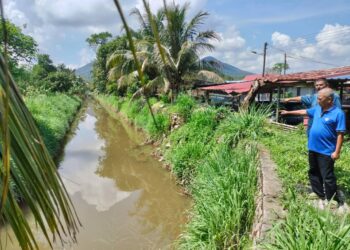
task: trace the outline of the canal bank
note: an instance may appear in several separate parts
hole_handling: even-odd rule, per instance
[[[186,223],[187,218],[185,212],[190,206],[190,200],[182,195],[178,187],[171,180],[169,173],[160,167],[159,163],[150,156],[151,146],[141,146],[130,138],[123,125],[108,115],[104,108],[95,103],[91,102],[82,110],[77,127],[72,130],[59,166],[59,172],[76,209],[83,226],[77,236],[78,245],[64,244],[65,249],[136,249],[145,248],[150,249],[169,248],[180,234],[182,225]],[[37,232],[40,249],[48,249],[44,239],[41,234]],[[54,249],[63,249],[58,242]],[[30,225],[35,228],[33,220]],[[17,249],[14,245],[13,249]]]
[[[181,94],[173,104],[163,102],[152,97],[150,101],[160,130],[155,134],[153,120],[143,99],[132,101],[126,98],[114,96],[97,96],[99,101],[112,108],[112,112],[122,113],[131,122],[148,133],[149,138],[157,143],[160,159],[176,178],[177,182],[191,194],[193,205],[190,212],[190,219],[177,244],[177,248],[184,249],[224,249],[228,248],[243,249],[251,246],[252,242],[250,238],[255,208],[255,199],[257,191],[258,167],[259,163],[256,139],[263,131],[266,115],[263,110],[252,110],[245,112],[233,113],[224,108],[217,108],[199,104],[189,96]]]

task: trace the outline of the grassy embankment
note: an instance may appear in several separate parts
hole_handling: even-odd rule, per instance
[[[53,157],[57,155],[60,149],[61,145],[63,139],[70,127],[70,125],[74,118],[77,111],[81,104],[81,100],[77,97],[73,97],[62,94],[53,94],[51,95],[43,95],[33,96],[25,98],[25,102],[28,108],[32,114],[37,124],[46,146]]]
[[[81,104],[81,100],[77,97],[73,97],[62,94],[52,94],[50,95],[42,95],[30,96],[25,98],[25,103],[32,114],[36,122],[45,144],[52,157],[56,157],[60,151],[63,139],[70,127],[70,125],[74,118],[77,111]],[[11,182],[10,186],[19,201],[22,196],[17,189],[15,183]],[[16,168],[16,164],[11,167]]]
[[[173,105],[156,102],[155,98],[151,100],[160,130],[156,130],[148,111],[141,101],[129,102],[113,96],[97,96],[98,100],[104,104],[108,104],[116,110],[122,112],[136,125],[144,129],[153,138],[162,140],[162,150],[166,160],[171,166],[171,170],[177,178],[192,194],[194,203],[191,213],[191,220],[185,229],[178,243],[178,247],[186,249],[215,249],[230,248],[241,249],[250,245],[249,239],[255,207],[254,200],[257,189],[257,176],[258,154],[257,147],[253,140],[257,138],[265,120],[264,115],[255,111],[233,114],[225,109],[199,106],[192,98],[183,95],[178,97],[177,102]],[[182,126],[170,132],[171,118],[176,116]]]
[[[271,153],[273,159],[278,166],[278,173],[283,183],[284,189],[284,196],[282,201],[288,212],[286,219],[274,227],[268,240],[261,248],[275,249],[350,249],[350,220],[349,215],[337,215],[331,212],[327,208],[324,212],[314,208],[309,205],[301,193],[305,193],[305,188],[308,184],[307,170],[308,170],[306,139],[305,131],[285,132],[279,131],[275,129],[271,129],[261,140],[267,146]],[[347,141],[343,147],[341,158],[336,163],[335,169],[338,179],[338,183],[341,189],[348,193],[350,192],[350,145]]]

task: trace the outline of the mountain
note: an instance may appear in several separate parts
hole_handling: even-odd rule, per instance
[[[90,62],[92,63],[89,63],[75,70],[75,74],[78,76],[82,77],[85,81],[90,82],[92,79],[92,71],[93,63],[95,62]]]
[[[204,69],[205,69],[213,71],[217,73],[223,77],[228,80],[236,79],[240,79],[247,75],[249,75],[253,74],[253,73],[246,71],[240,69],[229,64],[222,62],[219,60],[211,56],[204,57],[206,58],[201,59]]]

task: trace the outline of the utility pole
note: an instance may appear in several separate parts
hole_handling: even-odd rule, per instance
[[[262,76],[265,76],[265,67],[266,59],[267,45],[268,45],[266,41],[264,44],[263,62],[263,67]]]
[[[285,52],[284,54],[284,76],[286,74],[287,62],[287,56]]]

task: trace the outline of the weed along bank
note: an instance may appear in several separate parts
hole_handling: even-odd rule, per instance
[[[194,99],[187,95],[178,95],[176,103],[170,104],[151,99],[151,104],[162,108],[158,109],[155,117],[162,117],[161,124],[162,131],[151,135],[158,145],[158,156],[176,177],[176,181],[180,184],[193,199],[193,206],[188,212],[190,219],[176,243],[176,247],[183,248],[211,248],[215,247],[224,248],[235,246],[243,247],[251,244],[250,236],[255,210],[255,195],[257,191],[258,167],[259,163],[257,145],[255,141],[258,137],[262,127],[265,122],[266,111],[260,110],[251,110],[250,112],[234,113],[225,108],[217,108],[199,105]],[[152,119],[144,103],[139,101],[135,102],[110,96],[97,96],[98,101],[123,114],[132,122],[146,131],[154,131]],[[177,117],[178,123],[172,127],[172,117]]]

